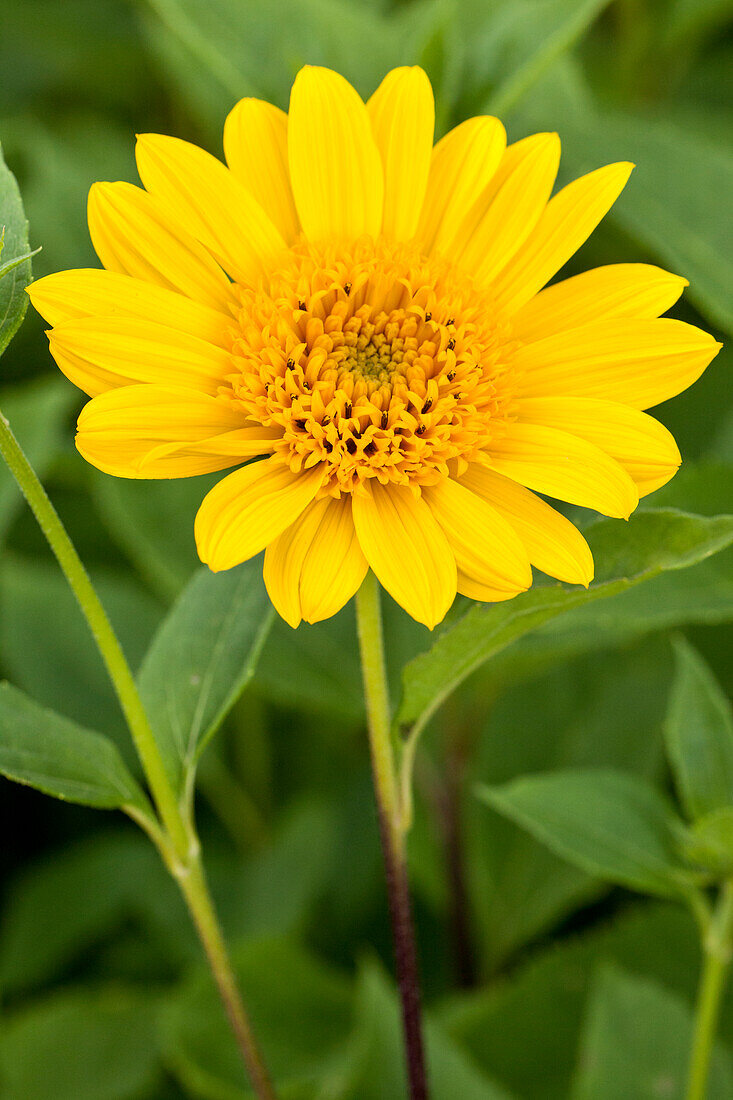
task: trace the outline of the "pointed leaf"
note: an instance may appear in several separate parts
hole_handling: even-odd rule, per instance
[[[2,235],[2,272],[4,276],[0,281],[0,356],[5,349],[21,323],[25,314],[28,302],[25,288],[31,280],[30,250],[28,240],[28,226],[16,180],[6,165],[0,148],[0,231]]]
[[[607,966],[600,972],[591,995],[587,1019],[581,1041],[579,1068],[571,1095],[573,1100],[655,1100],[661,1096],[676,1097],[684,1095],[693,1024],[691,1010],[680,997],[647,980]],[[733,1077],[729,1055],[720,1047],[714,1054],[706,1097],[710,1100],[722,1100],[733,1095]]]
[[[665,730],[667,753],[682,803],[693,821],[715,810],[733,806],[733,716],[730,705],[709,668],[697,652],[682,638],[675,643],[676,675],[671,695]]]
[[[501,787],[479,786],[478,795],[498,812],[517,823],[563,858],[590,874],[644,893],[663,896],[681,896],[687,894],[693,879],[677,854],[677,836],[683,825],[660,795],[646,782],[636,777],[608,769],[569,769],[542,775],[523,777]]]
[[[103,735],[83,728],[53,712],[39,706],[9,683],[1,683],[0,688],[0,773],[7,778],[32,787],[57,798],[94,807],[108,809],[133,807],[146,813],[150,810],[147,800],[125,765],[115,745]]]
[[[272,623],[273,611],[262,580],[261,562],[257,559],[223,573],[215,574],[204,568],[196,573],[155,635],[139,674],[139,686],[144,705],[174,784],[180,788],[187,770],[194,766],[204,746],[216,730],[252,676],[263,644]]]
[[[597,579],[587,590],[551,585],[536,588],[505,603],[475,605],[441,633],[431,648],[407,664],[403,671],[403,697],[396,717],[399,725],[424,724],[454,689],[484,662],[523,635],[567,611],[625,591],[633,586],[667,571],[680,569],[695,564],[733,543],[733,516],[701,517],[669,509],[636,513],[624,526],[616,520],[602,520],[592,524],[586,533],[596,561]]]

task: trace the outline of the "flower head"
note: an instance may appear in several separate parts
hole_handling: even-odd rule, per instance
[[[228,166],[187,142],[151,134],[138,138],[137,162],[144,189],[121,183],[95,184],[89,196],[90,235],[105,270],[68,271],[42,279],[29,289],[34,305],[50,323],[50,348],[61,370],[91,397],[79,416],[77,447],[88,461],[109,474],[137,478],[183,477],[237,466],[205,496],[194,525],[199,555],[214,570],[228,569],[265,549],[264,579],[276,608],[291,625],[332,616],[354,594],[369,567],[410,615],[432,627],[444,617],[457,591],[484,602],[509,599],[532,584],[531,566],[567,582],[589,584],[594,569],[589,548],[578,530],[536,492],[622,518],[675,473],[681,457],[667,429],[642,411],[682,391],[700,375],[720,347],[707,333],[676,320],[658,319],[679,297],[686,280],[646,264],[612,264],[543,288],[587,238],[622,190],[632,166],[612,163],[551,194],[560,157],[558,135],[541,133],[507,146],[503,124],[491,117],[470,118],[433,146],[434,108],[429,80],[419,67],[391,71],[366,105],[342,76],[306,66],[294,81],[288,115],[258,99],[241,100],[225,121],[224,146]]]

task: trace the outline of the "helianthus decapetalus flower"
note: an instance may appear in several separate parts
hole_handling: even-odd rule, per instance
[[[561,153],[557,134],[541,133],[507,146],[502,122],[490,117],[470,118],[433,146],[434,110],[430,82],[419,67],[391,71],[366,105],[341,75],[307,66],[294,81],[288,115],[265,102],[245,98],[229,114],[223,135],[227,166],[190,143],[158,135],[140,135],[136,158],[144,189],[124,183],[99,183],[90,190],[88,226],[104,270],[67,271],[42,279],[29,289],[34,303],[51,325],[51,351],[64,374],[91,397],[79,416],[77,448],[90,463],[113,475],[135,478],[183,477],[234,467],[204,498],[194,526],[199,555],[214,570],[228,569],[265,549],[264,576],[275,607],[291,625],[332,616],[354,594],[369,567],[410,615],[432,627],[442,619],[458,591],[480,601],[507,600],[531,585],[531,566],[561,580],[588,585],[594,569],[588,545],[574,526],[535,492],[621,518],[675,473],[681,458],[669,431],[643,412],[695,382],[719,347],[709,335],[676,319],[658,319],[679,297],[686,280],[645,264],[618,264],[590,271],[542,289],[587,238],[622,190],[632,166],[623,162],[600,168],[551,195]]]

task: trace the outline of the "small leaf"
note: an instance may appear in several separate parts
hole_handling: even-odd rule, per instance
[[[681,1097],[684,1093],[690,1044],[692,1039],[692,1012],[682,999],[657,984],[606,966],[599,974],[592,993],[580,1051],[579,1068],[571,1094],[572,1100],[657,1100],[661,1097]],[[733,1076],[729,1057],[721,1048],[714,1053],[706,1100],[725,1100],[733,1094]]]
[[[716,878],[729,877],[733,872],[733,807],[725,806],[698,819],[682,838],[683,852],[685,857],[690,863],[697,864],[709,871]]]
[[[729,704],[711,671],[696,651],[683,638],[675,642],[676,672],[665,728],[666,749],[681,801],[693,821],[723,807],[733,807],[733,715]]]
[[[454,689],[487,660],[525,634],[567,611],[625,591],[635,585],[664,573],[693,565],[733,543],[733,516],[701,517],[669,509],[635,513],[625,526],[614,520],[601,520],[591,525],[586,532],[597,565],[597,579],[587,590],[554,585],[536,588],[506,603],[487,605],[476,604],[442,632],[429,650],[408,663],[403,670],[403,697],[396,717],[399,724],[425,723]]]
[[[684,827],[655,789],[639,778],[609,769],[570,769],[543,775],[522,777],[502,787],[480,787],[477,794],[497,811],[517,823],[563,858],[592,875],[643,893],[664,896],[684,896],[694,880],[677,855],[677,832]]]
[[[56,798],[94,807],[108,809],[133,807],[146,813],[150,813],[150,807],[142,791],[127,769],[114,744],[101,734],[87,730],[51,711],[43,709],[7,682],[0,685],[0,773],[7,778],[33,787]]]
[[[28,301],[25,288],[31,280],[30,248],[28,241],[28,227],[19,190],[14,176],[6,166],[0,145],[0,226],[2,230],[2,266],[0,273],[6,276],[0,280],[0,356],[5,349],[20,325],[26,312]]]
[[[180,789],[187,771],[193,767],[201,752],[251,678],[273,618],[273,611],[262,580],[261,561],[257,559],[217,575],[204,568],[196,573],[160,627],[145,658],[139,674],[139,687],[144,704],[173,782]]]

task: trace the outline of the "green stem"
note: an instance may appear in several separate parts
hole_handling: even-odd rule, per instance
[[[707,933],[703,941],[704,960],[698,993],[689,1074],[687,1100],[705,1100],[711,1060],[724,988],[731,960],[733,945],[733,882],[728,882],[723,886],[719,901],[711,917]]]
[[[391,735],[389,697],[386,677],[379,587],[375,576],[369,571],[356,597],[357,620],[375,793],[386,876],[398,985],[400,994],[406,1059],[411,1100],[426,1100],[428,1091],[424,1052],[416,945],[412,919],[406,857],[405,828]]]
[[[0,451],[41,528],[76,598],[92,633],[113,685],[123,711],[164,829],[150,819],[131,814],[157,845],[169,869],[179,883],[194,921],[259,1100],[274,1100],[274,1093],[266,1075],[233,974],[201,865],[198,840],[192,823],[182,810],[167,773],[129,666],[113,628],[67,531],[10,428],[7,420],[0,412]]]

